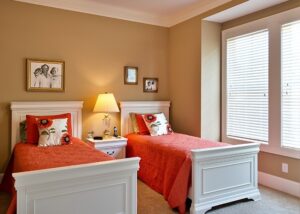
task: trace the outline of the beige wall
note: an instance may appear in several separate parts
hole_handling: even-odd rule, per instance
[[[221,92],[221,37],[220,39],[221,31],[221,24],[213,22],[206,21],[202,21],[201,24],[201,137],[207,139],[219,141],[221,138],[220,132],[221,120],[221,98],[220,100]]]
[[[259,171],[260,171],[276,176],[295,181],[300,183],[300,160],[298,159],[290,158],[283,156],[264,152],[260,152],[259,159],[259,167],[258,165]],[[288,163],[289,173],[282,173],[282,163]]]
[[[169,100],[168,89],[168,29],[149,25],[90,15],[21,3],[9,0],[1,0],[0,7],[0,98],[0,173],[8,159],[10,152],[10,117],[9,102],[14,101],[81,100],[85,101],[83,113],[83,136],[86,136],[87,131],[92,129],[100,134],[103,129],[101,115],[91,113],[98,93],[102,93],[106,91],[113,92],[117,100]],[[26,80],[25,60],[27,58],[58,59],[65,60],[66,66],[66,89],[64,93],[47,93],[27,92],[25,88]],[[139,67],[139,82],[138,86],[123,85],[123,69],[124,65],[134,65]],[[159,93],[143,93],[142,80],[145,76],[159,78]]]
[[[175,131],[195,136],[199,136],[216,140],[220,139],[220,46],[220,39],[221,25],[210,22],[203,22],[202,19],[205,16],[199,16],[170,28],[169,41],[169,86],[170,98],[172,102],[172,109],[171,113],[172,125]]]
[[[170,98],[172,102],[171,117],[172,125],[175,131],[197,136],[201,136],[201,22],[203,18],[245,2],[245,0],[232,0],[232,1],[197,16],[170,28],[169,35],[169,86]]]
[[[200,91],[200,74],[201,70],[200,65],[201,22],[201,18],[197,17],[170,28],[169,43],[169,87],[170,99],[172,103],[171,115],[172,125],[175,131],[196,136],[200,136],[200,100],[201,96]]]

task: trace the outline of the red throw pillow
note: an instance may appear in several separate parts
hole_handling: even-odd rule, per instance
[[[136,120],[139,131],[139,134],[142,135],[150,135],[150,133],[144,121],[142,114],[136,114],[135,117],[136,115]]]
[[[67,124],[68,126],[68,131],[69,135],[72,135],[72,129],[71,116],[70,112],[65,114],[56,115],[42,116],[26,115],[27,131],[26,129],[27,137],[27,141],[25,142],[32,144],[36,144],[38,143],[39,135],[37,124],[37,119],[62,119],[67,118],[68,120]]]

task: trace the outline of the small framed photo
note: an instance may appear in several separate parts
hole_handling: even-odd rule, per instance
[[[45,60],[27,59],[27,91],[51,92],[60,92],[64,91],[65,87],[65,65],[64,61],[53,61]]]
[[[158,78],[149,78],[145,77],[147,78],[143,78],[143,82],[144,92],[157,93],[158,91]]]
[[[139,84],[138,83],[138,67],[126,66],[124,68],[124,84],[135,85]]]

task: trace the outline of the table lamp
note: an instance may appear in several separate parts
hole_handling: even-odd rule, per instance
[[[104,120],[106,127],[105,131],[104,132],[104,137],[108,137],[110,134],[110,130],[109,132],[110,126],[110,117],[109,113],[115,112],[119,112],[119,109],[117,103],[113,94],[111,93],[107,93],[107,92],[103,94],[99,94],[95,105],[94,108],[93,112],[101,113],[105,113],[103,120]]]

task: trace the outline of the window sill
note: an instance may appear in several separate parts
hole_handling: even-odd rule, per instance
[[[222,138],[222,141],[227,143],[234,144],[253,143],[260,143],[260,151],[264,152],[278,155],[292,158],[299,159],[300,159],[300,152],[299,150],[285,147],[280,147],[275,144],[276,145],[269,144],[266,142],[257,141],[253,140],[248,140],[234,137],[230,136],[226,136],[228,137]]]
[[[231,136],[227,136],[228,139],[231,139],[241,141],[245,143],[259,143],[263,145],[268,145],[268,142],[264,141],[254,140],[242,138]]]
[[[280,147],[281,148],[275,147],[273,147],[269,145],[263,145],[263,143],[260,147],[260,149],[261,151],[274,154],[288,157],[298,159],[300,159],[300,151],[295,149]]]

